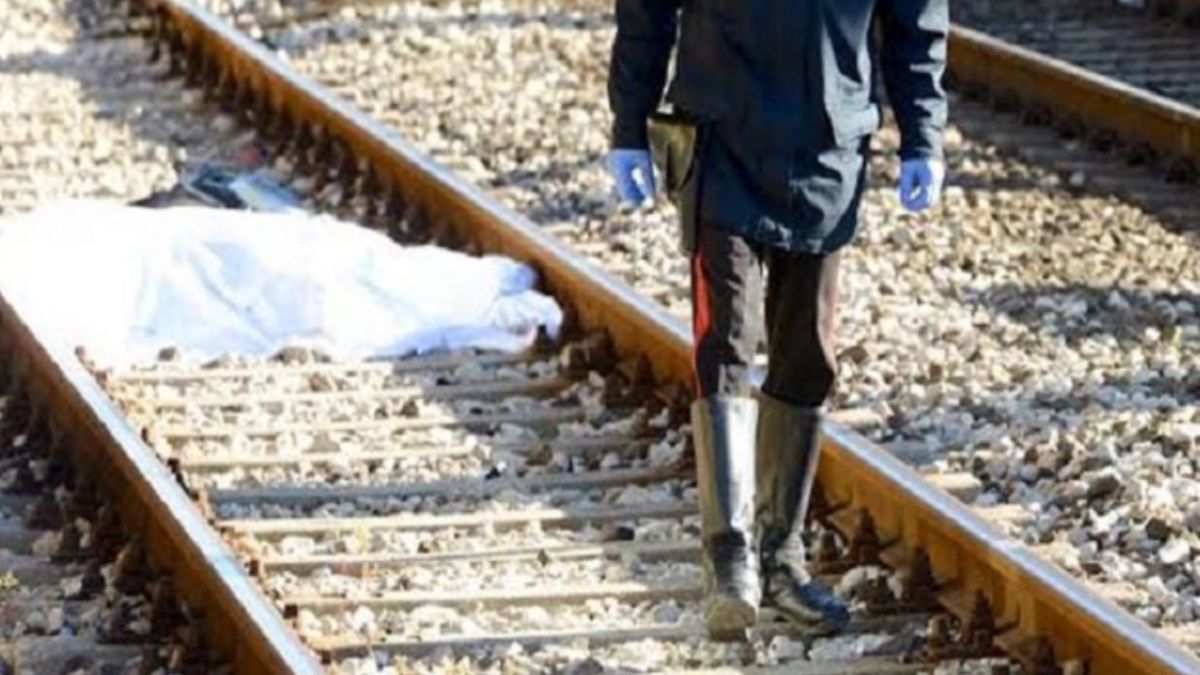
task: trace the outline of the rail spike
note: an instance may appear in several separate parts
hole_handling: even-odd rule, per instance
[[[855,531],[851,539],[849,556],[852,561],[859,565],[877,565],[881,564],[880,556],[882,545],[877,532],[874,520],[869,511],[863,509],[860,514]]]
[[[905,578],[900,601],[911,607],[932,609],[938,606],[936,595],[938,585],[933,573],[931,562],[927,549],[923,547],[916,549],[910,562],[908,573]]]
[[[1031,675],[1064,675],[1063,670],[1058,663],[1054,648],[1051,642],[1044,638],[1038,638],[1034,646],[1032,660],[1030,667],[1030,671]]]
[[[977,590],[975,594],[970,617],[963,630],[962,639],[963,645],[982,656],[994,651],[993,642],[997,632],[991,604],[988,598],[981,590]]]
[[[813,560],[818,571],[835,569],[842,561],[843,551],[837,535],[833,530],[825,529],[820,532],[813,553]]]
[[[183,624],[186,618],[182,610],[172,577],[165,574],[154,583],[151,593],[151,614],[150,618],[152,629],[156,634],[165,636],[174,633],[177,627]]]
[[[113,584],[118,591],[127,594],[141,594],[145,589],[149,574],[148,563],[144,547],[138,539],[134,538],[129,541],[119,553],[113,568]]]
[[[125,534],[122,528],[119,517],[114,507],[109,504],[103,504],[98,510],[92,535],[93,545],[92,543],[93,553],[97,560],[104,562],[112,561],[118,556],[125,542]]]

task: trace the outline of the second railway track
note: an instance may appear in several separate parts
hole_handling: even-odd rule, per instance
[[[269,363],[230,362],[198,370],[165,363],[149,371],[95,374],[119,408],[107,402],[73,354],[44,343],[6,307],[3,322],[5,353],[60,427],[114,458],[153,473],[144,452],[153,449],[197,501],[195,506],[173,505],[176,521],[208,517],[301,636],[334,668],[346,671],[488,668],[512,670],[634,668],[787,667],[817,673],[1019,668],[1037,672],[1189,672],[1195,661],[1030,552],[1007,544],[972,511],[864,439],[834,424],[822,474],[822,566],[859,603],[854,630],[845,640],[823,641],[767,623],[748,647],[703,642],[696,620],[698,585],[682,408],[689,342],[679,326],[630,290],[582,264],[542,232],[430,164],[368,118],[300,78],[239,34],[185,2],[128,3],[148,14],[104,16],[106,39],[120,39],[122,22],[151,26],[161,46],[155,78],[186,82],[241,119],[240,128],[222,122],[220,138],[235,146],[251,128],[301,174],[315,204],[390,230],[400,241],[436,239],[469,249],[506,252],[535,263],[573,316],[573,336],[557,350],[511,357],[463,355],[368,363],[324,363],[313,354],[294,350]],[[177,572],[204,584],[182,591],[206,612],[211,641],[246,670],[309,666],[288,640],[269,632],[283,624],[260,603],[219,547],[195,559],[199,539],[175,540]],[[164,544],[153,555],[158,565],[171,562],[172,548]],[[968,497],[981,486],[966,479],[955,488]],[[162,514],[150,509],[143,521],[156,530]],[[1014,515],[1002,507],[985,513],[1001,521]],[[149,46],[132,37],[134,54]]]

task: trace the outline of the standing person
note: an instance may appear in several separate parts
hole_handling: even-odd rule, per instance
[[[840,249],[854,238],[865,179],[868,140],[881,121],[872,86],[871,29],[878,24],[883,79],[901,133],[899,198],[908,210],[921,211],[938,201],[944,172],[941,143],[948,109],[942,84],[949,24],[948,0],[616,0],[617,29],[607,87],[615,119],[608,167],[624,202],[640,203],[654,198],[655,180],[649,148],[661,128],[670,160],[665,179],[679,202],[686,250],[691,258],[697,399],[691,409],[707,584],[705,620],[713,638],[737,637],[754,624],[760,606],[776,608],[793,621],[837,631],[850,619],[845,603],[808,574],[801,534],[817,466],[821,409],[836,381],[835,316]],[[764,327],[770,365],[759,393],[747,376]],[[656,116],[678,30],[675,73],[667,98],[677,113],[668,121]]]

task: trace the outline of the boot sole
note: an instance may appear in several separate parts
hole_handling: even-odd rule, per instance
[[[736,596],[717,596],[709,598],[705,608],[705,622],[711,640],[718,641],[744,641],[748,639],[748,632],[756,623],[758,616],[758,609],[756,605]]]

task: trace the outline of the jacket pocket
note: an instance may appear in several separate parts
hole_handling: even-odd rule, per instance
[[[648,136],[652,158],[668,199],[677,204],[686,185],[696,170],[697,125],[694,120],[681,114],[655,113],[648,120]]]
[[[699,216],[700,165],[706,136],[706,127],[701,125],[692,117],[675,113],[655,113],[648,119],[648,135],[653,163],[667,197],[679,209],[681,250],[689,256],[694,252]]]

